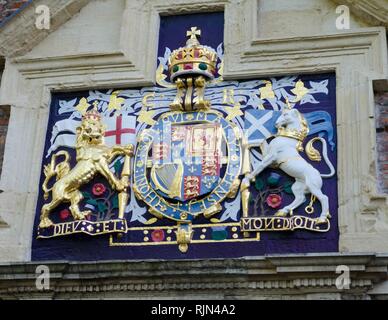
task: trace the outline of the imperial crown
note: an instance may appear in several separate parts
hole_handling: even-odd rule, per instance
[[[198,30],[197,27],[191,27],[191,30],[186,32],[188,39],[185,47],[182,47],[173,51],[169,59],[168,64],[171,82],[174,82],[177,77],[185,78],[187,76],[203,75],[208,79],[213,79],[216,73],[217,54],[212,48],[201,45],[198,40],[201,34],[201,30]]]

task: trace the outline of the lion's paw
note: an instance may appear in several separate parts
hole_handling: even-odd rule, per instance
[[[90,210],[84,210],[86,211],[82,211],[75,215],[74,218],[76,220],[85,220],[87,216],[91,214],[93,212]]]
[[[39,226],[39,228],[43,228],[41,229],[50,227],[54,224],[53,223],[49,218],[44,218],[42,219],[41,220]]]

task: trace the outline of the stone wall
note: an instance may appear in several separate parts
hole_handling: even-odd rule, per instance
[[[299,0],[295,1],[283,0],[259,1],[258,2],[258,14],[261,18],[258,23],[258,35],[263,38],[272,38],[289,37],[301,35],[312,35],[322,33],[336,33],[336,20],[337,16],[335,13],[337,4],[331,1],[321,0]],[[353,28],[367,25],[352,15],[350,18],[350,27]]]
[[[8,106],[0,106],[0,176],[1,174],[3,161],[5,145],[6,137],[8,126],[10,114],[10,107]]]
[[[388,87],[384,90],[383,88],[375,93],[376,113],[376,128],[377,150],[378,155],[377,162],[377,178],[379,190],[380,192],[388,194]]]
[[[3,0],[1,1],[0,2],[0,25],[3,23],[18,11],[28,4],[31,0]]]

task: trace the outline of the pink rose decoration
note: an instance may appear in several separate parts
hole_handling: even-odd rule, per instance
[[[276,194],[269,194],[266,200],[267,205],[271,207],[272,208],[277,208],[281,205],[282,201],[282,199],[280,195]]]
[[[95,183],[92,189],[93,194],[96,196],[101,196],[106,190],[106,188],[104,184],[100,183],[96,183],[96,185]]]
[[[60,219],[63,220],[65,220],[70,217],[70,211],[67,209],[63,209],[65,210],[61,210],[59,214],[60,215]]]

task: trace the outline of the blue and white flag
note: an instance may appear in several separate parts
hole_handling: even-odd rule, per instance
[[[275,134],[276,134],[277,130],[275,126],[276,121],[282,113],[280,111],[260,110],[252,109],[254,110],[247,110],[245,113],[245,123],[244,127],[245,135],[249,145],[254,146],[258,146]]]
[[[269,138],[277,133],[277,128],[274,126],[282,111],[260,110],[252,109],[245,112],[245,119],[244,128],[245,136],[250,146],[259,146]],[[330,145],[332,150],[334,150],[335,144],[333,140],[334,131],[331,117],[329,113],[325,111],[316,111],[303,114],[308,124],[309,130],[309,136],[318,133],[322,138],[326,133],[328,142]]]

